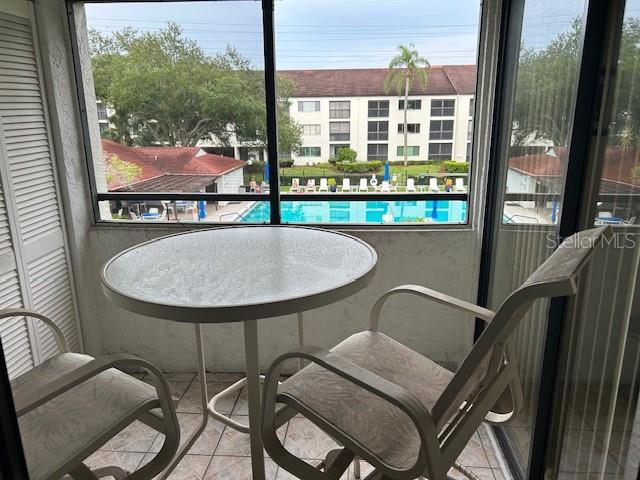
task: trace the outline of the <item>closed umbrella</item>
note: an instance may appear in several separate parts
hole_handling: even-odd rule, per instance
[[[267,183],[269,182],[269,167],[268,162],[265,162],[264,170],[263,175],[263,181]]]
[[[384,167],[384,176],[383,180],[385,181],[389,181],[390,179],[390,174],[389,165],[388,161],[386,161]]]
[[[198,217],[199,219],[203,219],[206,218],[205,202],[204,200],[200,200],[199,202],[198,200]]]

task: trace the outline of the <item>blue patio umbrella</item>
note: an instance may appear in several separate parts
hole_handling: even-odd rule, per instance
[[[437,200],[433,200],[432,204],[432,208],[431,217],[434,219],[438,218],[437,217]]]
[[[385,181],[389,181],[390,179],[390,174],[389,165],[388,161],[386,161],[384,167],[384,175],[383,180]]]
[[[268,183],[269,181],[269,167],[268,162],[265,162],[264,170],[263,175],[263,181]]]
[[[198,200],[198,217],[199,219],[203,219],[206,218],[205,202],[204,200],[200,200],[199,202]]]

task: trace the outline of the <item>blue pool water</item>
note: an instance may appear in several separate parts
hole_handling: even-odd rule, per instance
[[[392,217],[394,223],[408,223],[423,222],[446,223],[465,223],[467,218],[467,203],[463,201],[442,200],[436,201],[427,200],[409,201],[282,201],[281,206],[282,223],[388,223]],[[243,214],[239,221],[260,223],[269,221],[270,215],[270,206],[268,202],[258,202]]]

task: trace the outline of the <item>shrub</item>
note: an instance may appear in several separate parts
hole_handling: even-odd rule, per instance
[[[280,159],[279,162],[279,167],[282,168],[289,168],[293,166],[293,160],[289,158],[285,158],[287,159]]]
[[[355,162],[357,158],[357,152],[351,148],[347,148],[343,147],[337,149],[335,157],[332,159],[334,164],[341,163]]]
[[[329,187],[334,186],[336,186],[336,179],[334,178],[329,178],[328,181],[328,185]]]
[[[315,164],[316,167],[320,168],[329,169],[333,169],[333,167],[335,166],[328,162],[323,162]]]
[[[465,162],[446,161],[442,164],[444,164],[444,168],[445,172],[450,173],[468,173],[469,169],[469,164]]]
[[[336,168],[347,173],[363,173],[372,172],[376,171],[380,169],[382,165],[382,161],[370,161],[366,162],[336,162]]]
[[[266,162],[262,161],[254,161],[250,164],[251,165],[247,164],[244,166],[244,172],[247,173],[260,173],[264,172]]]

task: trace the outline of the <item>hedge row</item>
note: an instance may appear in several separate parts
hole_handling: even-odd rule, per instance
[[[372,172],[376,171],[380,169],[382,165],[382,161],[370,161],[366,162],[336,162],[336,168],[341,171],[348,173],[363,173]]]
[[[445,161],[443,163],[445,172],[450,173],[468,173],[469,169],[469,164],[465,162]]]

